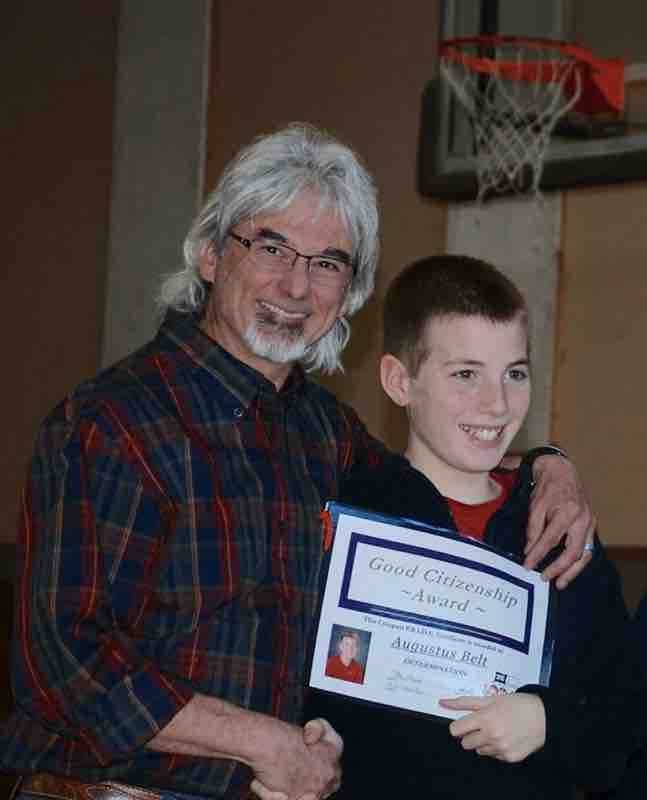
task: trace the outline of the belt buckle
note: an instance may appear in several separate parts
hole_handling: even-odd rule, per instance
[[[161,794],[154,791],[116,782],[109,781],[98,783],[85,783],[77,780],[43,773],[26,777],[17,783],[12,797],[16,797],[22,792],[37,795],[55,800],[161,800]]]

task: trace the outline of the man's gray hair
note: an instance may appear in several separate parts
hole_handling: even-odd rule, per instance
[[[200,257],[206,246],[214,247],[217,254],[222,254],[229,233],[237,224],[256,215],[284,210],[305,190],[319,194],[321,208],[333,208],[339,215],[352,242],[355,271],[344,302],[343,314],[328,333],[308,348],[302,362],[308,368],[331,372],[341,369],[340,355],[350,336],[349,317],[362,307],[373,291],[379,251],[377,195],[374,182],[353,151],[329,135],[309,125],[295,123],[276,133],[259,138],[238,153],[225,169],[218,183],[195,220],[184,242],[184,268],[164,278],[158,297],[159,307],[187,313],[202,311],[210,288],[200,277]]]

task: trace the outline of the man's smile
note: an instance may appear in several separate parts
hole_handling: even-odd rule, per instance
[[[264,300],[258,300],[258,304],[262,310],[282,319],[286,321],[299,322],[305,321],[309,315],[308,311],[301,310],[299,311],[291,311]]]

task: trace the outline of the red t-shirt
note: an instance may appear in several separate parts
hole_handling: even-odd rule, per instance
[[[336,655],[328,658],[326,665],[325,674],[331,677],[356,683],[363,683],[364,677],[363,667],[353,658],[347,667],[342,661],[340,655]]]
[[[504,504],[517,478],[517,471],[491,473],[491,478],[501,486],[501,493],[492,500],[483,503],[472,505],[463,503],[446,497],[453,518],[459,532],[464,535],[483,540],[487,524],[492,515]]]

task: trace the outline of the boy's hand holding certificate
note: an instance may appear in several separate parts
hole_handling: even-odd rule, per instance
[[[333,503],[328,506],[335,533],[313,657],[310,681],[311,687],[385,705],[454,719],[464,713],[442,708],[437,702],[442,698],[510,693],[526,684],[547,684],[550,674],[553,637],[550,625],[552,589],[536,572],[527,571],[515,561],[479,543],[411,521],[393,519]]]

